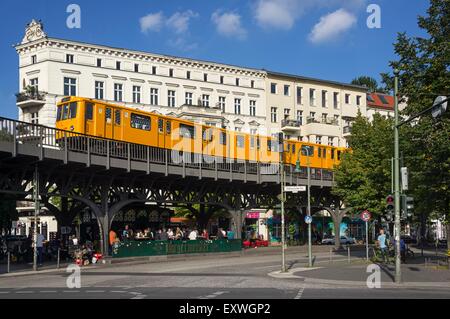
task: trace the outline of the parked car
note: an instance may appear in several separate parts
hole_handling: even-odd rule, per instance
[[[341,236],[340,239],[340,243],[345,245],[348,244],[353,244],[355,243],[355,239],[351,237],[347,236]],[[332,236],[326,235],[322,241],[323,246],[324,245],[333,245],[335,244],[335,240],[334,236]]]

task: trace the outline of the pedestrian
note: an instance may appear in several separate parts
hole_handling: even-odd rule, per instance
[[[38,261],[39,266],[42,266],[42,261],[43,249],[45,238],[41,233],[37,234],[36,244]]]
[[[116,243],[118,239],[117,233],[112,229],[111,229],[109,233],[109,244],[110,244],[109,249],[109,253],[111,256],[112,252],[112,249],[113,247]]]
[[[168,233],[164,227],[161,231],[159,240],[162,241],[167,241],[169,239],[168,234]]]
[[[189,234],[188,238],[190,239],[188,240],[197,240],[198,234],[197,230],[194,228]]]
[[[380,234],[377,239],[377,242],[381,252],[382,258],[383,256],[383,261],[386,262],[388,261],[389,254],[387,244],[387,239],[385,234],[384,229],[380,229],[379,234],[380,232]]]

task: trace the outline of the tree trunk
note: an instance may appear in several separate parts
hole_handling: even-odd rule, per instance
[[[335,234],[334,236],[335,240],[335,249],[339,249],[341,247],[340,238],[340,227],[343,217],[340,213],[336,213],[338,214],[331,214],[332,216],[334,226]]]
[[[450,223],[448,222],[447,221],[446,229],[447,245],[447,250],[450,250]]]

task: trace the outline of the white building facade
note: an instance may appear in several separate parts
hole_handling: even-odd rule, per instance
[[[103,100],[151,112],[180,117],[204,124],[240,131],[259,133],[259,129],[264,127],[266,116],[265,81],[266,73],[260,70],[245,68],[222,64],[161,55],[51,38],[46,35],[40,22],[32,21],[27,27],[26,35],[21,43],[15,47],[19,57],[19,77],[20,92],[18,96],[19,120],[51,126],[55,126],[56,116],[56,104],[65,96],[78,96]]]

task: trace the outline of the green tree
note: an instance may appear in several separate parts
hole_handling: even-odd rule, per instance
[[[352,80],[351,84],[356,85],[362,86],[366,87],[369,91],[370,92],[384,92],[384,89],[381,87],[379,87],[377,80],[371,77],[367,76],[361,76]]]
[[[418,26],[428,34],[423,37],[410,37],[405,33],[399,33],[394,47],[398,60],[389,62],[391,67],[400,71],[399,80],[399,94],[407,105],[403,112],[404,116],[411,116],[431,106],[438,95],[450,96],[450,2],[446,0],[431,0],[427,15],[418,17]],[[450,117],[448,112],[439,120],[435,122],[430,115],[424,116],[411,125],[402,127],[401,138],[404,144],[401,148],[407,156],[405,158],[405,163],[411,171],[410,180],[410,192],[415,199],[415,212],[447,220],[447,234],[450,234],[450,226],[448,222],[450,217]],[[393,78],[392,74],[384,74],[385,83],[392,86]],[[447,237],[450,242],[450,236]]]
[[[343,154],[341,164],[335,169],[335,185],[332,191],[334,195],[339,196],[346,206],[351,207],[353,213],[358,213],[367,209],[376,215],[384,213],[385,199],[391,190],[391,167],[390,160],[393,155],[393,138],[392,119],[384,117],[377,113],[374,116],[371,122],[359,113],[352,127],[352,134],[349,140],[350,151]]]

